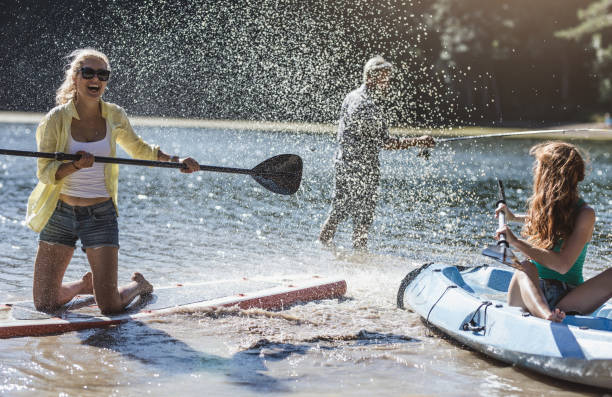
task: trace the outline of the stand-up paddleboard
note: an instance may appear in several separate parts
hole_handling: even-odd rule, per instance
[[[152,294],[138,298],[121,314],[106,316],[101,314],[92,295],[79,296],[54,313],[38,312],[31,301],[0,304],[0,338],[35,336],[67,332],[92,328],[100,328],[134,320],[138,320],[180,312],[196,312],[211,308],[236,306],[242,309],[256,308],[267,309],[283,309],[297,302],[304,302],[342,297],[346,292],[346,282],[341,279],[324,278],[317,276],[293,276],[284,278],[249,278],[215,281],[197,284],[178,284],[172,287],[158,288]]]

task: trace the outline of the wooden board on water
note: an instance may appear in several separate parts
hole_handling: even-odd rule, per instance
[[[99,328],[118,324],[132,320],[139,320],[179,312],[195,312],[216,307],[225,307],[236,306],[242,309],[256,308],[267,309],[282,309],[297,302],[303,302],[342,297],[346,292],[346,283],[343,279],[326,278],[315,276],[293,276],[280,278],[250,278],[214,281],[196,284],[178,284],[172,287],[158,288],[151,295],[137,298],[124,312],[115,315],[105,316],[100,313],[92,296],[78,296],[59,310],[52,313],[38,312],[30,301],[0,304],[0,338],[46,335],[92,328]]]

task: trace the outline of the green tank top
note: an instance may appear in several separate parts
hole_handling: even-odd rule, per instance
[[[576,286],[582,284],[584,281],[582,270],[589,243],[586,243],[576,261],[566,274],[562,274],[543,266],[535,261],[531,260],[536,266],[538,271],[539,277],[543,279],[553,279],[565,282]],[[560,252],[563,241],[559,241],[553,248],[553,252]],[[577,204],[578,209],[585,204],[584,200],[580,199]]]

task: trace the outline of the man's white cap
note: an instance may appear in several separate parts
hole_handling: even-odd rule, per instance
[[[368,60],[364,66],[363,77],[363,81],[366,82],[371,75],[381,70],[386,70],[393,71],[393,65],[389,62],[385,60],[382,56],[378,55]]]

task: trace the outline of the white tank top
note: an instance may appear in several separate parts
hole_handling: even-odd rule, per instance
[[[65,177],[61,192],[63,194],[75,197],[89,198],[106,197],[110,197],[106,187],[104,169],[106,164],[94,162],[93,166],[89,168],[83,168]],[[96,156],[109,156],[111,151],[110,146],[110,137],[111,133],[109,124],[106,122],[106,135],[102,140],[91,142],[82,142],[74,140],[71,133],[69,135],[69,147],[68,152],[74,154],[78,151],[85,151]]]

